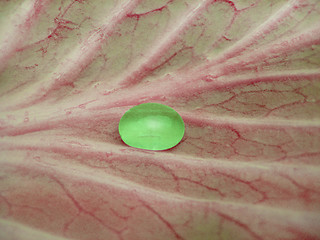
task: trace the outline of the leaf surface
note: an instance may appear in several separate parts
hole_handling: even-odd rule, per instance
[[[226,0],[177,1],[149,0],[87,1],[14,0],[0,1],[0,239],[17,239],[172,240],[231,240],[320,239],[320,52],[319,0],[255,0],[230,1]],[[131,107],[144,102],[158,102],[174,108],[183,118],[186,126],[185,135],[180,144],[166,151],[150,151],[132,148],[122,142],[118,132],[118,124],[121,117]]]

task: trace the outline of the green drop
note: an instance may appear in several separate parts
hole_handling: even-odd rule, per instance
[[[173,147],[179,143],[183,137],[185,130],[185,126],[182,118],[175,110],[165,105],[157,103],[144,103],[133,107],[123,115],[119,123],[119,133],[123,141],[129,146],[142,149],[153,150],[165,150]]]

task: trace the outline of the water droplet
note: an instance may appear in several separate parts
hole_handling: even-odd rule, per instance
[[[119,133],[123,141],[129,146],[142,149],[153,150],[165,150],[174,147],[180,142],[184,135],[185,127],[183,120],[179,114],[173,109],[165,105],[157,103],[143,103],[132,108],[123,115],[119,123]]]

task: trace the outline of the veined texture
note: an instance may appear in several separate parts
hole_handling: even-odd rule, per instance
[[[13,0],[0,2],[0,239],[155,240],[278,240],[320,240],[320,6],[319,0],[199,0],[72,0]],[[181,114],[185,124],[185,134],[180,144],[169,150],[158,152],[132,148],[122,142],[118,132],[120,117],[133,106],[148,102],[157,102],[171,107]]]

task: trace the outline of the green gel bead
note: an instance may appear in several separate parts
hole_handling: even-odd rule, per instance
[[[185,130],[185,126],[182,118],[175,110],[165,105],[157,103],[144,103],[133,107],[124,114],[119,123],[119,133],[123,141],[129,146],[142,149],[153,150],[165,150],[173,147],[179,143],[183,137]]]

